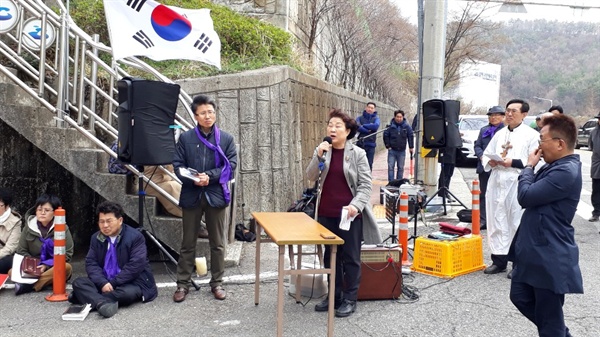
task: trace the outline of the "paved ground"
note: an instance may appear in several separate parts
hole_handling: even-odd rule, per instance
[[[15,297],[11,287],[0,290],[0,330],[2,336],[124,336],[274,336],[276,323],[276,284],[277,248],[270,244],[263,245],[260,305],[254,306],[254,282],[255,244],[244,242],[239,266],[226,269],[226,286],[228,297],[225,301],[215,301],[206,286],[207,278],[198,279],[202,285],[200,292],[192,291],[184,303],[172,303],[171,297],[175,287],[172,274],[173,266],[154,263],[153,268],[160,284],[159,297],[153,302],[120,309],[117,315],[109,319],[103,319],[93,311],[84,322],[64,322],[59,317],[68,304],[47,302],[44,297],[49,292],[29,294]],[[335,318],[335,336],[402,336],[419,337],[442,336],[509,336],[528,337],[537,335],[534,326],[517,311],[508,299],[510,283],[505,274],[485,275],[481,272],[474,272],[466,275],[447,279],[416,273],[404,276],[404,282],[419,298],[411,301],[406,295],[396,300],[361,301],[355,314],[348,318]],[[598,271],[600,267],[598,229],[582,216],[575,217],[576,238],[580,248],[581,266],[586,294],[580,295],[567,295],[565,303],[566,321],[574,336],[600,336],[600,296]],[[303,304],[298,304],[290,297],[284,301],[284,336],[324,336],[326,331],[326,314],[314,312],[314,305],[321,299],[304,298]],[[460,199],[470,205],[470,193],[465,180],[474,168],[456,169],[450,189]],[[441,219],[456,223],[453,213],[461,207],[453,207],[446,217],[439,213],[426,215],[427,227],[420,220],[417,229],[419,235],[433,231]],[[385,152],[376,156],[374,176],[376,182],[385,179]],[[383,235],[391,231],[391,224],[382,219],[380,225]],[[484,260],[489,263],[489,255],[484,233]],[[80,276],[83,269],[80,261],[74,268]],[[378,191],[373,194],[378,204]]]

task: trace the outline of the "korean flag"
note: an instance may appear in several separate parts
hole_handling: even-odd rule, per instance
[[[145,56],[157,61],[172,59],[186,59],[200,61],[221,68],[220,54],[221,46],[220,40],[214,29],[209,9],[201,9],[193,10],[163,5],[157,2],[149,0],[104,0],[104,5],[109,31],[113,56],[117,60],[132,56]]]

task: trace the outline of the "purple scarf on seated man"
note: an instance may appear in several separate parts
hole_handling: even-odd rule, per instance
[[[119,274],[120,270],[118,264],[117,257],[116,244],[109,239],[109,244],[107,252],[105,257],[103,270],[106,277],[109,281],[115,278]]]
[[[215,155],[215,162],[217,167],[223,166],[219,181],[222,187],[226,203],[229,204],[231,199],[230,193],[229,189],[227,185],[228,181],[231,180],[232,172],[230,163],[220,146],[220,131],[218,127],[214,125],[213,129],[215,137],[216,146],[212,144],[200,134],[200,126],[197,126],[195,129],[197,136],[202,143],[210,150],[214,151]]]

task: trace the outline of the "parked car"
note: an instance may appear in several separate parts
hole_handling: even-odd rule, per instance
[[[584,123],[584,125],[579,128],[578,131],[577,139],[575,148],[579,149],[581,147],[589,147],[589,139],[590,133],[598,124],[598,120],[597,118],[593,118]]]
[[[462,141],[462,145],[461,152],[463,154],[462,158],[457,158],[459,162],[470,160],[476,160],[477,158],[474,151],[474,143],[477,139],[480,129],[489,123],[487,115],[460,115],[459,118],[459,130],[461,137]]]

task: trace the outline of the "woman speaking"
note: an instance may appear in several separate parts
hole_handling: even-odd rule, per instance
[[[331,143],[324,141],[318,145],[306,170],[308,179],[315,181],[321,176],[320,192],[317,202],[317,218],[318,222],[344,240],[344,244],[339,247],[336,264],[335,291],[335,313],[337,317],[349,317],[356,309],[356,303],[361,274],[361,263],[360,259],[361,241],[372,244],[381,242],[381,236],[369,204],[372,189],[371,172],[364,150],[352,144],[349,140],[355,136],[358,128],[356,121],[338,109],[332,109],[329,114],[326,135],[331,138]],[[339,229],[343,209],[345,209],[349,218],[355,217],[348,230]],[[326,244],[324,258],[325,268],[330,268],[330,246]],[[315,306],[315,311],[328,311],[328,298]]]

